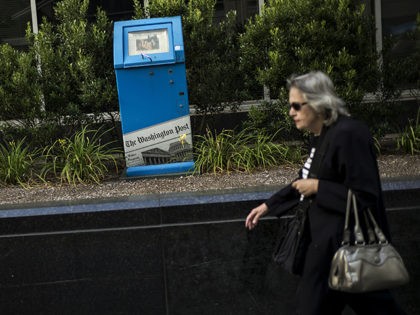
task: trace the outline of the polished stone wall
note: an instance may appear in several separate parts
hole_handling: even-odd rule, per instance
[[[251,190],[137,197],[63,204],[27,205],[19,207],[3,207],[0,211],[0,314],[110,314],[193,315],[293,314],[297,278],[284,272],[271,262],[271,253],[280,223],[276,218],[265,218],[255,230],[249,232],[244,229],[244,220],[249,210],[272,194],[273,190]],[[395,181],[384,184],[386,202],[395,244],[404,258],[412,278],[409,285],[395,290],[395,296],[409,314],[420,314],[420,302],[418,298],[420,274],[419,262],[420,244],[420,186],[418,182]],[[348,309],[345,314],[353,314]]]

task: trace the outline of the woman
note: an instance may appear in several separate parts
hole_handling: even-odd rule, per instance
[[[308,213],[310,240],[298,289],[297,314],[306,315],[326,315],[340,314],[347,304],[358,314],[380,315],[393,314],[406,314],[398,307],[388,290],[359,294],[343,293],[329,289],[328,281],[331,259],[341,243],[348,188],[351,188],[357,197],[359,209],[370,208],[385,233],[389,239],[389,231],[383,203],[379,174],[371,135],[364,124],[349,117],[343,101],[336,96],[333,84],[329,77],[321,72],[311,72],[304,75],[293,77],[288,81],[290,110],[289,114],[299,130],[308,130],[314,137],[313,145],[309,156],[297,179],[250,212],[244,225],[249,229],[254,229],[261,217],[267,214],[281,216],[297,204],[300,198],[311,198],[312,200]],[[326,133],[328,133],[327,147],[323,156],[317,156],[317,151]],[[316,178],[309,177],[312,161],[317,161],[318,168]]]

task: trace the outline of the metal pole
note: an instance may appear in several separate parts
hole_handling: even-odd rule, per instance
[[[379,54],[379,65],[381,68],[382,64],[382,55],[381,55],[383,48],[382,26],[382,15],[381,4],[381,0],[375,0],[374,3],[375,23],[376,33],[375,31],[376,47],[377,51]]]
[[[38,32],[38,26],[37,13],[36,4],[36,0],[30,0],[31,13],[32,21],[32,25],[33,33],[37,34]]]
[[[264,4],[264,0],[258,0],[259,14],[261,14],[262,8]]]
[[[270,92],[269,88],[265,85],[263,87],[263,100],[266,101],[270,101]],[[259,14],[261,15],[265,0],[258,0]]]
[[[37,35],[39,31],[38,26],[37,11],[36,0],[30,0],[31,13],[32,21],[32,25],[33,33]],[[40,76],[42,76],[41,62],[39,54],[37,52],[36,56],[37,62],[37,69]],[[45,111],[45,101],[44,96],[41,91],[41,102],[40,109],[41,111]],[[37,45],[36,40],[35,41],[34,45]]]
[[[146,9],[148,8],[149,4],[149,0],[143,0],[143,5],[146,13]],[[148,11],[146,14],[147,16],[145,17],[150,18]]]

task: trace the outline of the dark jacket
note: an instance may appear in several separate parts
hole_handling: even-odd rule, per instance
[[[333,125],[328,128],[328,143],[323,157],[317,154],[323,139],[319,141],[312,166],[317,158],[321,160],[317,176],[319,180],[318,193],[313,198],[312,206],[309,212],[309,218],[311,229],[311,234],[313,241],[323,241],[325,237],[334,235],[338,228],[340,236],[342,231],[347,194],[349,187],[354,191],[358,201],[359,210],[370,208],[378,222],[389,238],[389,230],[385,215],[381,186],[373,140],[366,125],[349,117],[341,116]],[[269,208],[269,215],[281,216],[287,213],[298,201],[300,197],[299,193],[289,184],[266,201]]]

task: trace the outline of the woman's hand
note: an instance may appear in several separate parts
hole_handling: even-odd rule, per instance
[[[300,179],[292,183],[292,187],[296,189],[298,192],[306,197],[308,197],[318,192],[318,188],[319,180],[317,179]]]
[[[265,215],[268,211],[268,206],[264,203],[262,203],[262,204],[252,210],[246,218],[245,227],[251,230],[257,225],[260,218],[260,217]]]

